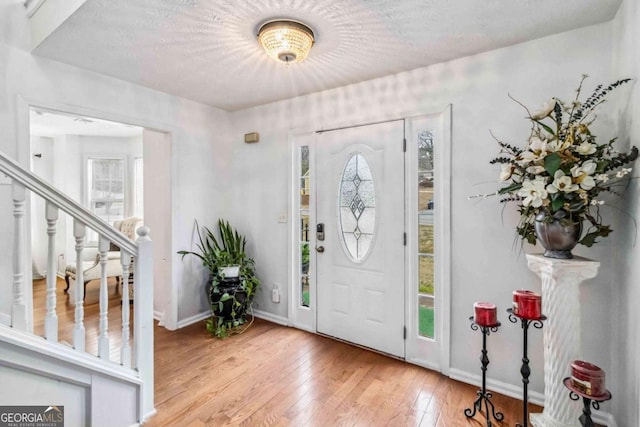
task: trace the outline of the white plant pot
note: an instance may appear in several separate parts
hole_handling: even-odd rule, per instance
[[[236,266],[232,266],[222,267],[220,270],[220,274],[225,278],[231,278],[238,277],[239,275],[239,271],[240,267],[241,266],[237,265]]]

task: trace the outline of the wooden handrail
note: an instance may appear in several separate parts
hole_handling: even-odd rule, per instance
[[[61,192],[16,162],[0,150],[0,171],[12,179],[20,183],[32,191],[106,238],[124,250],[137,257],[138,251],[137,244],[126,236],[67,195]]]

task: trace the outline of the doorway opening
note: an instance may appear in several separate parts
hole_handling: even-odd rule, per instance
[[[132,239],[136,239],[135,229],[144,224],[151,229],[151,237],[154,242],[154,316],[161,321],[165,312],[173,310],[169,304],[175,304],[171,297],[171,163],[170,134],[128,124],[72,113],[32,105],[28,107],[29,127],[29,164],[33,172]],[[44,219],[44,200],[32,195],[29,210],[31,251],[33,260],[31,272],[33,287],[26,299],[31,302],[43,277],[53,273],[63,281],[67,278],[66,288],[75,285],[69,272],[76,266],[75,241],[73,237],[73,220],[61,212],[56,227],[55,263],[51,273],[47,255],[47,223]],[[97,258],[97,236],[88,230],[84,244],[83,258],[87,258],[87,269]],[[97,304],[99,300],[99,277],[94,284],[86,283],[85,305]],[[108,279],[109,295],[116,296],[121,285],[119,276],[115,273]],[[66,302],[73,304],[73,296]],[[75,295],[70,291],[65,295]]]

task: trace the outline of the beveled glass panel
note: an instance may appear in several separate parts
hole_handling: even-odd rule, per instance
[[[300,149],[301,172],[301,176],[304,176],[308,174],[309,168],[309,147],[307,146],[302,146]]]
[[[432,217],[425,215],[419,215],[419,219],[418,240],[419,247],[418,251],[422,254],[434,254],[434,228],[433,224]]]
[[[362,155],[358,155],[357,162],[357,169],[358,175],[362,181],[370,181],[373,179],[370,168],[367,162],[365,161],[360,161],[364,159]]]
[[[357,240],[354,235],[354,233],[349,233],[345,232],[344,234],[343,232],[343,239],[346,247],[349,254],[352,254],[357,255]]]
[[[373,234],[375,225],[375,208],[366,208],[363,212],[358,222],[358,226],[361,232],[365,234]]]
[[[433,257],[421,255],[419,258],[419,272],[418,276],[419,280],[419,289],[418,289],[421,294],[427,294],[433,296],[435,291],[434,286],[434,261]]]
[[[309,215],[304,215],[304,214],[300,216],[300,241],[303,242],[308,242],[309,240],[310,234]]]
[[[300,305],[305,307],[309,307],[310,301],[310,295],[309,276],[305,275],[303,275],[300,279],[300,286],[301,284],[300,293]]]
[[[301,243],[300,247],[301,253],[301,275],[305,275],[309,273],[310,259],[310,247],[309,243]]]
[[[434,193],[432,189],[426,190],[419,190],[418,200],[419,204],[418,208],[420,213],[421,212],[432,210],[435,208]]]
[[[352,156],[348,161],[343,172],[342,179],[343,182],[347,182],[352,181],[356,175],[357,169],[357,155],[352,155]]]
[[[422,130],[417,133],[418,156],[417,187],[418,211],[418,281],[417,285],[418,297],[418,332],[421,337],[434,338],[435,310],[434,302],[435,288],[434,261],[434,246],[435,205],[434,144],[435,134],[434,130]]]
[[[358,192],[366,208],[375,207],[375,193],[373,181],[369,180],[370,181],[362,181],[358,188]]]
[[[434,312],[435,310],[433,297],[420,295],[418,299],[419,308],[418,313],[418,327],[419,335],[424,337],[431,338],[435,338],[434,329]]]
[[[376,197],[375,188],[370,167],[364,156],[360,153],[354,153],[347,161],[342,173],[339,194],[339,227],[346,253],[353,261],[358,262],[362,260],[370,250],[375,229],[376,211]]]
[[[426,131],[422,131],[418,133],[418,167],[420,172],[428,171],[432,171],[434,167],[434,132],[430,130]]]
[[[354,216],[353,216],[349,207],[340,207],[340,213],[342,221],[342,227],[344,231],[354,231],[359,223]]]
[[[340,206],[349,207],[355,196],[357,191],[355,184],[350,181],[342,182],[341,187],[340,202]]]

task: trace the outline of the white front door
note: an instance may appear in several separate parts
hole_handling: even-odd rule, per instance
[[[404,252],[404,120],[324,132],[317,135],[316,141],[317,193],[316,209],[317,325],[318,332],[400,357],[405,357],[404,332],[405,309]]]

